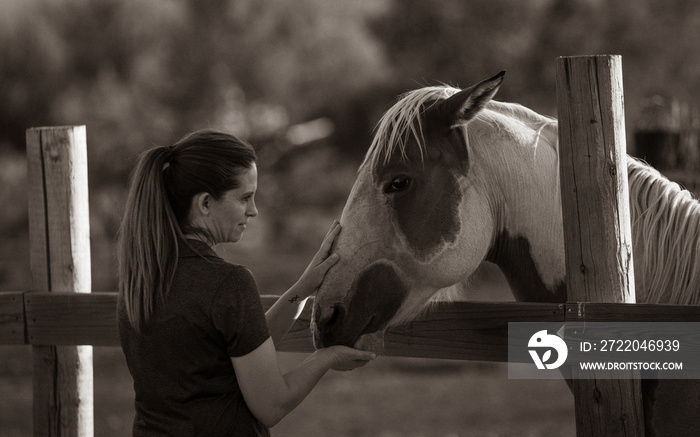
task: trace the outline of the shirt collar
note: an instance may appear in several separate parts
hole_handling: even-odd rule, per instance
[[[183,241],[179,241],[178,247],[179,251],[179,258],[198,257],[207,257],[205,256],[219,257],[210,246],[203,242],[199,240],[193,239],[187,239]]]

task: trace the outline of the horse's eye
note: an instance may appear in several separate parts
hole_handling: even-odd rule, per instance
[[[411,183],[411,179],[406,176],[398,176],[391,181],[391,183],[386,186],[385,191],[387,193],[392,193],[404,191],[410,187]]]

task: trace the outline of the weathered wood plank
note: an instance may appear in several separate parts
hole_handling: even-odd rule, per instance
[[[452,302],[437,305],[423,315],[410,323],[393,328],[388,331],[385,340],[386,354],[393,356],[436,358],[504,362],[508,362],[508,322],[563,322],[565,309],[563,304],[554,304],[506,302]],[[531,360],[525,349],[520,357],[512,356],[512,360],[522,362]]]
[[[119,345],[116,317],[116,305],[117,293],[109,292],[96,292],[88,294],[78,293],[65,293],[27,292],[25,296],[25,302],[27,325],[27,339],[33,345],[78,345],[115,346]]]
[[[28,199],[30,230],[30,259],[33,289],[55,292],[90,292],[91,286],[86,131],[84,126],[33,128],[27,130]],[[93,407],[92,346],[34,346],[33,351],[33,420],[35,436],[81,435],[90,437],[94,432]]]
[[[569,301],[602,302],[634,302],[634,275],[632,261],[632,245],[622,100],[622,79],[620,56],[584,56],[557,59],[557,89],[559,113],[560,163],[562,207],[566,246],[567,292]]]
[[[453,302],[438,305],[413,322],[392,329],[387,333],[385,354],[391,356],[437,358],[504,362],[508,361],[507,330],[509,322],[562,322],[566,320],[585,321],[652,321],[685,322],[700,321],[700,307],[672,305],[652,305],[605,303],[548,304],[509,302]],[[94,292],[90,294],[28,292],[25,299],[28,336],[26,343],[37,345],[74,345],[119,346],[116,318],[117,292]],[[277,348],[284,352],[310,352],[314,350],[309,328],[312,304],[313,297]],[[8,305],[2,299],[4,292],[0,296],[0,312],[4,317],[24,319],[20,293],[8,293],[19,297]],[[269,309],[279,296],[265,295],[260,297],[264,310]],[[0,330],[0,344],[15,344],[24,342],[13,338],[5,341]],[[528,363],[530,359],[523,350],[522,361]]]
[[[565,309],[562,304],[550,304],[503,302],[455,302],[436,305],[417,320],[390,330],[386,339],[386,355],[500,361],[507,361],[507,334],[508,322],[519,321],[563,321]],[[107,292],[85,294],[32,292],[25,295],[28,341],[36,345],[52,344],[61,345],[87,344],[105,346],[119,346],[116,318],[117,293]],[[277,350],[291,352],[310,352],[314,350],[309,329],[312,302],[308,302],[299,318],[279,345]],[[262,303],[265,310],[271,307],[279,296],[261,296]]]
[[[0,292],[0,345],[5,344],[23,344],[27,342],[25,335],[24,304],[23,303],[23,292]]]
[[[700,322],[700,306],[668,305],[650,304],[608,303],[584,302],[567,304],[567,320],[594,322]]]
[[[566,280],[568,300],[576,302],[635,302],[634,277],[632,258],[632,244],[627,177],[621,56],[582,56],[557,58],[557,92],[559,116],[560,164],[562,208],[566,246]],[[573,390],[575,400],[577,435],[582,436],[644,436],[644,426],[640,380],[636,379],[604,380],[605,374],[596,372],[597,379],[583,379],[578,377],[580,370],[573,367]],[[633,379],[636,373],[629,371],[629,377]]]

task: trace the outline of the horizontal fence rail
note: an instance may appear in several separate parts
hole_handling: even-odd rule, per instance
[[[412,321],[389,330],[385,338],[385,354],[391,356],[508,362],[508,322],[620,321],[677,322],[700,321],[700,307],[685,306],[608,303],[566,303],[486,302],[447,302],[433,304],[423,315]],[[69,293],[32,291],[28,292],[0,292],[0,344],[119,346],[116,316],[117,292]],[[314,350],[309,327],[313,303],[307,302],[305,309],[277,348],[284,352],[310,352]],[[263,295],[261,299],[264,309],[269,309],[279,296]],[[530,359],[523,354],[523,360]]]

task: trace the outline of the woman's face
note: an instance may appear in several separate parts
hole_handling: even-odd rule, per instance
[[[256,165],[252,163],[252,167],[239,176],[240,187],[225,192],[219,200],[209,198],[209,216],[207,229],[214,238],[216,244],[221,243],[236,242],[240,240],[249,218],[257,216],[258,212],[256,207],[254,198],[257,188],[257,170]]]

